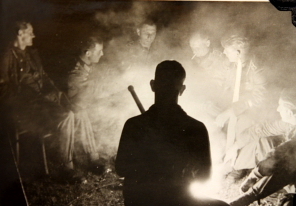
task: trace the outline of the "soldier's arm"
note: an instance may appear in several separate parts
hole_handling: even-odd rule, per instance
[[[0,98],[1,100],[7,98],[10,94],[11,96],[11,92],[13,92],[12,83],[11,85],[9,71],[11,72],[14,62],[13,63],[13,58],[11,50],[7,50],[3,55],[1,59],[0,78]]]
[[[233,109],[236,115],[238,115],[242,113],[249,108],[253,107],[257,107],[261,105],[263,102],[265,98],[266,88],[266,84],[267,84],[264,72],[265,72],[265,69],[261,68],[259,68],[251,61],[247,72],[247,76],[248,80],[247,79],[246,85],[241,85],[245,87],[245,89],[244,93],[240,96],[240,100],[237,102],[233,103]]]
[[[277,136],[284,135],[290,132],[293,127],[293,125],[284,122],[280,120],[276,120],[278,121],[267,121],[263,123],[254,125],[247,129],[241,133],[242,138],[238,138],[236,143],[238,147],[239,148],[243,147],[247,143],[252,141],[256,141],[264,137]]]
[[[54,102],[58,102],[59,101],[59,97],[61,93],[61,92],[55,85],[53,81],[48,75],[44,69],[43,66],[42,61],[39,54],[38,50],[34,49],[29,49],[28,51],[30,52],[32,60],[34,61],[35,69],[37,69],[40,77],[41,78],[41,82],[39,82],[41,85],[41,92],[45,97],[46,98]]]
[[[260,174],[267,176],[272,174],[277,171],[286,172],[290,174],[295,173],[296,171],[296,143],[296,139],[295,137],[283,143],[270,152],[265,159],[258,164],[258,166]]]
[[[87,76],[86,76],[82,73],[78,71],[72,71],[69,76],[68,79],[68,95],[71,102],[72,108],[75,112],[75,110],[79,110],[86,109],[90,105],[93,98],[93,94],[91,91],[95,90],[94,89],[93,81],[89,80]]]

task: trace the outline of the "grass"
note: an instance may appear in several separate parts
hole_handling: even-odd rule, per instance
[[[105,174],[99,175],[93,174],[89,172],[80,181],[72,182],[65,179],[60,179],[56,177],[48,176],[32,181],[32,179],[24,179],[24,184],[29,203],[33,206],[77,206],[81,205],[98,206],[118,206],[123,205],[123,201],[121,188],[122,184],[121,181],[115,173],[109,169],[103,173]]]
[[[97,171],[93,169],[87,169],[77,168],[73,176],[78,178],[71,179],[69,175],[60,173],[56,159],[56,154],[52,156],[49,153],[49,175],[39,175],[44,174],[43,170],[43,162],[35,160],[35,164],[38,163],[38,166],[33,167],[34,162],[24,161],[21,172],[26,193],[30,206],[101,206],[123,206],[122,187],[123,181],[116,175],[114,167],[114,158],[106,159],[100,162],[103,164],[103,170]],[[220,190],[218,195],[220,199],[228,202],[240,195],[239,190],[240,184],[244,179],[233,183],[227,176],[221,183],[223,189]],[[252,206],[277,206],[284,193],[280,192],[275,194],[260,201],[259,205],[257,201],[250,205]],[[33,157],[37,158],[34,154]]]
[[[90,172],[86,173],[80,182],[67,182],[67,180],[62,180],[56,177],[46,176],[33,181],[25,178],[24,181],[25,188],[29,202],[31,206],[81,206],[123,206],[122,187],[122,181],[111,169],[107,169],[103,174],[97,175]],[[228,201],[239,195],[238,187],[242,181],[234,183],[225,178],[224,187],[225,189],[220,192],[221,199],[228,200]],[[259,205],[257,201],[250,205],[252,206],[277,206],[280,199],[285,195],[282,193],[278,193],[260,201]]]

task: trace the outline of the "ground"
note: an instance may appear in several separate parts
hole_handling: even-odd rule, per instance
[[[24,184],[29,203],[33,206],[78,206],[82,205],[97,206],[123,206],[122,189],[122,180],[115,173],[112,167],[106,167],[104,172],[100,175],[89,172],[77,171],[77,175],[82,179],[75,182],[68,181],[68,178],[58,177],[54,174],[47,175],[32,181],[32,178],[24,179]],[[242,180],[235,183],[226,178],[222,184],[224,189],[220,192],[221,199],[228,201],[240,194],[238,189]],[[250,206],[276,206],[283,195],[283,193],[278,193],[270,197],[266,198],[260,201],[261,205],[255,202]]]
[[[123,180],[115,173],[114,166],[114,157],[110,158],[103,158],[98,163],[100,166],[85,167],[77,168],[74,173],[61,173],[57,154],[55,149],[49,149],[52,147],[47,147],[47,155],[49,174],[45,175],[44,162],[42,158],[42,154],[38,145],[38,140],[25,146],[29,139],[23,139],[21,150],[21,161],[19,166],[26,195],[30,206],[109,206],[123,206],[122,187]],[[239,195],[239,187],[244,179],[234,182],[228,177],[221,182],[223,189],[219,190],[218,196],[222,200],[228,202]],[[283,196],[284,194],[280,192],[260,201],[260,206],[277,206],[279,201]],[[251,206],[259,206],[258,202],[254,202]],[[34,144],[34,150],[32,147]],[[71,176],[76,178],[70,178]],[[49,146],[50,144],[45,145]]]
[[[49,176],[30,183],[25,181],[25,187],[30,205],[41,206],[77,206],[81,205],[98,206],[104,206],[123,205],[123,201],[121,187],[121,181],[113,171],[107,171],[103,174],[98,176],[91,173],[88,173],[83,181],[77,182],[67,183],[67,181],[61,182]]]

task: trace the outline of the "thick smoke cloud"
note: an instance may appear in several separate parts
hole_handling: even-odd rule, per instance
[[[273,113],[267,117],[278,117],[275,110],[279,91],[284,87],[293,85],[296,75],[295,68],[296,28],[292,25],[290,12],[281,12],[268,3],[200,2],[92,2],[84,1],[72,3],[50,4],[42,1],[32,0],[23,11],[18,13],[23,17],[28,17],[32,20],[36,35],[35,45],[39,50],[46,70],[60,88],[65,89],[67,72],[73,69],[77,55],[78,40],[90,34],[96,33],[105,39],[104,48],[105,55],[97,66],[97,73],[95,77],[100,83],[97,89],[97,95],[98,103],[90,110],[96,135],[102,151],[107,156],[115,154],[117,148],[121,130],[126,119],[140,113],[127,90],[128,85],[133,84],[146,110],[153,102],[153,94],[149,87],[149,80],[153,78],[153,74],[157,61],[128,73],[122,63],[128,61],[126,44],[137,39],[136,28],[139,23],[148,18],[154,21],[158,26],[157,36],[153,45],[159,55],[166,59],[175,59],[181,62],[187,71],[187,89],[180,99],[180,103],[188,114],[198,119],[203,120],[198,111],[203,98],[203,92],[208,93],[212,91],[200,91],[197,86],[208,82],[204,79],[195,79],[199,72],[192,65],[191,61],[192,53],[189,46],[189,38],[192,32],[200,29],[209,31],[212,45],[218,49],[222,50],[220,39],[227,34],[238,33],[245,34],[251,40],[252,46],[251,53],[257,57],[266,70],[266,76],[269,82],[268,88],[268,96],[270,104],[265,106]],[[6,25],[18,18],[7,13]],[[51,8],[42,15],[37,8]],[[10,3],[8,8],[13,8],[16,3]],[[32,6],[37,2],[39,7]]]
[[[203,119],[197,111],[204,95],[195,86],[197,71],[190,62],[192,55],[188,42],[191,33],[200,29],[208,31],[211,35],[212,44],[217,48],[222,50],[220,42],[221,38],[230,34],[245,34],[251,41],[252,47],[251,54],[256,56],[262,67],[266,68],[266,77],[269,83],[267,87],[268,91],[267,98],[271,100],[265,112],[270,114],[265,118],[277,118],[276,109],[279,90],[293,83],[294,75],[294,61],[293,54],[295,50],[295,29],[291,23],[290,13],[277,11],[270,3],[243,3],[193,2],[184,2],[180,3],[166,2],[134,2],[127,10],[119,11],[97,12],[95,16],[98,23],[108,27],[116,27],[118,33],[113,33],[106,45],[106,50],[105,54],[106,62],[105,66],[113,73],[110,77],[105,79],[109,92],[106,96],[111,95],[114,100],[111,107],[107,106],[110,110],[103,109],[104,107],[99,107],[102,113],[97,116],[104,116],[99,127],[101,141],[116,147],[124,121],[131,115],[136,115],[138,111],[126,89],[129,84],[136,83],[140,98],[149,93],[149,79],[153,78],[154,65],[148,66],[151,70],[148,78],[140,67],[137,75],[143,74],[143,79],[132,80],[135,73],[127,74],[114,65],[114,61],[126,61],[124,56],[126,43],[137,38],[135,31],[136,26],[145,18],[153,18],[158,26],[158,32],[154,45],[165,58],[179,60],[187,70],[187,90],[179,102],[188,113],[198,119]],[[149,101],[142,97],[144,107],[148,108],[153,102],[153,96],[152,91]],[[146,89],[141,87],[146,84]],[[166,12],[169,7],[170,12]],[[212,91],[203,91],[207,93]]]

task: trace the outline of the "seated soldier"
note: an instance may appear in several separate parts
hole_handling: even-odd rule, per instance
[[[202,181],[207,180],[210,176],[211,164],[210,147],[208,133],[204,124],[192,118],[186,114],[178,104],[178,96],[182,94],[185,89],[184,81],[185,77],[185,71],[181,64],[175,61],[164,61],[157,65],[155,76],[155,80],[151,80],[150,84],[152,90],[155,94],[155,102],[148,111],[127,121],[123,129],[116,159],[115,166],[118,175],[124,177],[124,187],[123,191],[125,206],[145,206],[168,205],[172,206],[176,205],[228,205],[221,201],[210,199],[194,199],[189,194],[189,187],[191,182],[195,179]]]
[[[208,34],[208,32],[204,31],[197,31],[192,34],[189,41],[190,46],[193,53],[193,57],[191,58],[195,64],[194,66],[196,66],[198,70],[201,70],[205,72],[210,78],[215,79],[215,83],[220,87],[222,86],[223,82],[223,81],[228,74],[227,66],[228,62],[226,58],[222,52],[218,49],[213,47],[212,44],[211,40]]]
[[[33,131],[42,134],[47,134],[55,129],[58,123],[63,117],[63,109],[58,104],[60,93],[51,80],[44,71],[41,62],[40,58],[36,49],[32,48],[34,35],[32,25],[28,22],[23,21],[15,23],[15,38],[4,54],[0,71],[0,99],[3,107],[9,109],[8,116],[12,117],[12,121],[19,123],[19,127],[23,130]]]
[[[140,63],[145,64],[149,63],[151,56],[151,47],[155,39],[157,31],[157,27],[155,23],[154,22],[150,20],[146,20],[139,25],[136,30],[138,38],[136,41],[129,42],[128,47],[129,47],[128,52],[129,58],[128,60],[131,64],[131,62],[135,64]]]
[[[217,125],[227,130],[226,154],[224,160],[225,163],[229,162],[233,172],[229,173],[229,177],[236,181],[242,178],[248,170],[253,169],[256,165],[254,161],[255,157],[251,157],[252,147],[243,147],[236,153],[232,154],[232,148],[234,141],[240,141],[242,132],[260,120],[260,115],[259,115],[265,100],[266,82],[264,75],[265,70],[263,66],[259,64],[257,60],[253,57],[249,40],[245,37],[241,35],[231,35],[221,40],[221,43],[224,48],[224,53],[231,64],[229,68],[232,72],[225,80],[223,85],[224,95],[230,95],[229,97],[230,102],[216,118]],[[269,148],[268,141],[262,142],[263,149]],[[257,150],[256,152],[260,153],[263,151]],[[251,158],[245,158],[246,155]]]
[[[89,117],[89,110],[97,101],[95,93],[98,85],[98,79],[96,79],[94,73],[96,68],[96,65],[100,60],[103,55],[103,41],[98,37],[91,36],[82,41],[81,42],[80,55],[75,68],[70,72],[68,80],[68,88],[69,108],[70,110],[67,117],[59,124],[60,138],[60,146],[65,172],[73,172],[74,167],[73,160],[77,163],[83,166],[89,166],[90,161],[92,164],[99,159],[98,149],[91,121]]]
[[[290,139],[277,147],[267,155],[265,159],[259,162],[256,168],[251,172],[249,176],[242,185],[241,189],[245,193],[231,202],[230,205],[237,206],[246,206],[257,200],[264,198],[270,195],[288,185],[296,183],[296,140],[295,136],[296,130],[296,88],[289,88],[283,90],[280,97],[277,111],[280,113],[282,121],[287,123],[289,125],[278,127],[270,127],[268,131],[277,131],[278,134],[289,135]],[[263,127],[262,129],[267,129]]]

